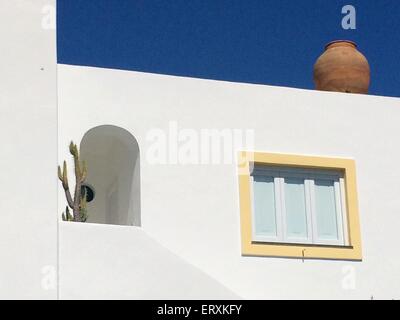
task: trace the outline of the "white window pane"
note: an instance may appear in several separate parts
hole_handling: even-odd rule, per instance
[[[268,177],[254,176],[254,202],[255,234],[262,236],[270,236],[275,237],[277,233],[276,223],[275,204],[274,177]]]
[[[294,178],[285,178],[284,189],[285,204],[286,214],[286,234],[288,238],[307,238],[307,221],[305,199],[305,192],[304,179]]]
[[[334,240],[338,239],[337,217],[336,208],[334,181],[324,180],[315,180],[315,202],[317,218],[317,234],[319,239]]]

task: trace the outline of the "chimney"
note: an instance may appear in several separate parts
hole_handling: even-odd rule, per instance
[[[319,57],[314,66],[314,81],[316,90],[366,94],[368,93],[370,81],[370,69],[369,64],[364,55],[357,50],[357,46],[354,42],[346,40],[337,40],[327,44],[325,48],[325,52]]]

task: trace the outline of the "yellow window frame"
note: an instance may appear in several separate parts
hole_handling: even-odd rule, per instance
[[[296,155],[258,152],[240,151],[239,156],[239,195],[240,205],[241,229],[242,255],[247,256],[278,257],[315,259],[353,260],[358,261],[362,261],[362,252],[360,226],[359,217],[355,161],[350,159]],[[293,244],[279,244],[254,242],[252,239],[252,211],[250,177],[252,164],[257,165],[280,166],[293,167],[309,169],[331,169],[342,171],[344,175],[347,218],[347,230],[349,242],[349,246],[336,246]]]

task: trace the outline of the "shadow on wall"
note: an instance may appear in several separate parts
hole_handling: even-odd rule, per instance
[[[140,203],[140,157],[139,146],[134,136],[126,130],[117,126],[107,125],[103,125],[95,127],[86,132],[81,142],[80,148],[82,160],[86,161],[88,169],[87,186],[89,187],[88,191],[93,190],[93,200],[88,203],[88,223],[97,223],[121,225],[130,225],[141,226]]]

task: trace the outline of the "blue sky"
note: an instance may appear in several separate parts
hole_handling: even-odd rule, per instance
[[[394,0],[303,0],[299,1],[291,0],[157,0],[57,0],[58,63],[103,67],[240,82],[256,83],[312,89],[312,67],[317,57],[321,54],[326,43],[335,39],[350,39],[357,43],[360,51],[366,55],[371,65],[371,94],[400,97],[400,0]],[[341,28],[342,7],[348,4],[354,5],[357,15],[357,30],[345,30]]]

